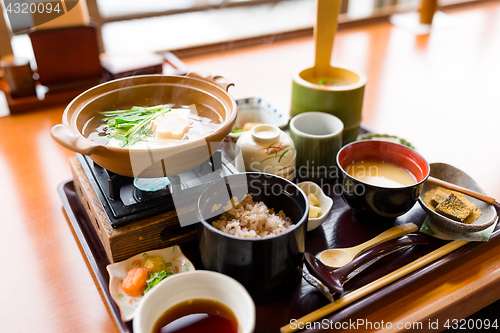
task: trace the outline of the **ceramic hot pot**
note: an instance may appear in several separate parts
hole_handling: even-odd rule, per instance
[[[92,88],[79,95],[66,107],[62,119],[62,123],[53,127],[51,133],[53,138],[66,148],[88,156],[101,167],[118,174],[131,177],[162,177],[174,175],[191,169],[199,165],[209,158],[217,149],[222,141],[233,129],[237,115],[236,101],[226,92],[233,83],[217,75],[202,75],[194,72],[184,76],[152,75],[136,76],[110,81]],[[115,110],[136,106],[152,106],[161,104],[195,105],[199,108],[215,110],[222,117],[220,127],[203,138],[173,146],[135,149],[109,147],[95,142],[87,138],[92,127],[101,122],[96,116],[99,111]]]

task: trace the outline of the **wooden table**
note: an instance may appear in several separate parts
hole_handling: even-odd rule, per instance
[[[447,28],[436,28],[430,35],[418,36],[385,22],[340,31],[335,42],[333,61],[366,73],[369,81],[366,89],[363,116],[364,124],[378,132],[399,135],[413,143],[429,162],[441,161],[457,166],[471,175],[490,196],[500,198],[500,161],[497,132],[500,121],[500,99],[498,77],[500,73],[500,2],[491,2],[447,11],[451,26]],[[56,190],[58,184],[71,177],[68,159],[75,155],[53,141],[49,133],[52,126],[60,122],[63,106],[31,113],[0,118],[0,194],[1,228],[0,237],[2,300],[0,332],[20,332],[34,330],[38,332],[117,332],[116,327],[109,314],[66,217]],[[458,319],[466,317],[500,298],[500,242],[491,243],[434,273],[424,281],[419,281],[371,306],[356,316],[374,323],[384,321],[407,323],[439,320],[440,326],[448,319]],[[191,68],[217,72],[235,81],[236,85],[231,92],[237,98],[245,96],[264,96],[283,109],[289,106],[292,71],[309,66],[313,59],[313,37],[309,37],[184,60]]]

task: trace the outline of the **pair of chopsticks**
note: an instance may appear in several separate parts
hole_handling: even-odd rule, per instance
[[[495,200],[495,199],[484,194],[473,191],[466,188],[462,187],[456,185],[433,177],[428,177],[427,181],[426,182],[440,186],[452,190],[465,194],[485,202],[489,204],[494,204]]]

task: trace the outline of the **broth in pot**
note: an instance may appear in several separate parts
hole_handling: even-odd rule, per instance
[[[215,109],[205,105],[179,105],[167,104],[148,107],[135,106],[125,110],[102,111],[88,121],[83,128],[83,135],[89,139],[104,145],[112,147],[120,147],[138,149],[173,146],[201,139],[220,128],[223,118]]]

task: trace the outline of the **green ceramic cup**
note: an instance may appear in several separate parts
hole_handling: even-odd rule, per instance
[[[311,180],[317,182],[331,180],[337,176],[336,159],[337,154],[342,146],[342,135],[344,126],[340,119],[330,114],[322,112],[306,112],[296,116],[291,120],[289,125],[290,135],[295,144],[296,154],[296,169],[295,176],[301,180]]]
[[[364,75],[350,70],[338,67],[330,67],[327,77],[319,78],[315,74],[315,68],[310,68],[298,71],[293,75],[291,111],[290,112],[292,117],[304,112],[313,111],[319,111],[329,113],[339,118],[344,123],[343,140],[344,145],[353,141],[357,138],[362,117],[362,108],[364,91],[367,80]],[[349,83],[346,85],[339,85],[329,86],[316,84],[322,80],[326,82],[336,81],[339,83]]]

